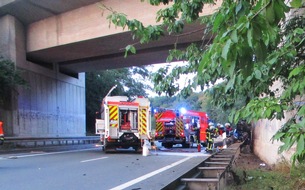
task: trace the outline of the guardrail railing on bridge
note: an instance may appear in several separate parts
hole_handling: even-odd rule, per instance
[[[5,137],[4,146],[5,144],[16,147],[20,146],[21,147],[30,147],[60,145],[68,145],[87,144],[97,143],[101,140],[99,136],[87,136],[83,137]]]

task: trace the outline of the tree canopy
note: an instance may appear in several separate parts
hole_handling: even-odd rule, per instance
[[[186,98],[184,98],[180,96],[174,96],[170,97],[166,96],[161,96],[150,98],[151,103],[152,107],[157,108],[174,109],[178,110],[183,107],[189,110],[207,111],[204,109],[206,108],[202,106],[202,99],[203,93],[192,93],[191,95]]]
[[[15,63],[10,60],[4,59],[4,58],[0,56],[0,102],[0,106],[8,106],[9,108],[9,103],[11,99],[11,94],[12,92],[18,85],[25,86],[27,85],[27,83],[21,76],[21,70],[16,68]]]
[[[305,26],[304,14],[293,14],[293,11],[303,11],[299,9],[305,4],[304,0],[293,0],[287,5],[284,0],[224,0],[221,5],[212,15],[201,17],[200,14],[204,6],[215,4],[216,0],[194,0],[190,1],[178,0],[149,0],[150,4],[154,6],[161,4],[170,4],[167,8],[159,10],[156,16],[159,25],[144,26],[139,20],[128,19],[126,15],[107,9],[112,12],[108,17],[109,21],[116,25],[127,29],[133,32],[133,38],[138,39],[140,43],[147,43],[153,40],[158,40],[166,34],[181,34],[186,23],[200,21],[205,32],[203,39],[212,34],[213,38],[212,43],[202,44],[190,44],[185,50],[171,49],[167,62],[175,59],[188,61],[189,65],[175,68],[169,76],[161,71],[156,73],[153,78],[156,92],[165,92],[171,96],[179,90],[171,81],[182,74],[193,73],[197,74],[193,81],[190,81],[190,85],[183,89],[181,93],[184,96],[190,95],[193,87],[199,86],[204,87],[215,83],[220,79],[224,81],[220,84],[215,86],[213,90],[213,103],[227,109],[232,108],[230,118],[232,122],[236,122],[240,119],[246,119],[251,122],[260,119],[284,119],[284,112],[291,111],[295,113],[275,136],[273,140],[281,140],[284,144],[279,151],[289,150],[296,143],[298,148],[292,157],[293,163],[305,160],[305,119],[305,105],[302,98],[305,90],[305,66],[304,62]],[[136,48],[131,45],[126,47],[126,52],[136,53]],[[235,108],[236,101],[243,100],[242,106]],[[105,6],[101,6],[105,11]]]

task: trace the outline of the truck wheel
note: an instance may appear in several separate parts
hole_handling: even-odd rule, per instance
[[[109,151],[109,148],[106,144],[104,147],[105,154],[106,153],[110,152]]]
[[[190,146],[190,144],[188,143],[182,143],[182,147],[185,148],[189,148]]]
[[[173,144],[171,143],[165,143],[163,146],[166,148],[172,148],[173,146]]]
[[[112,146],[111,146],[107,145],[109,146],[104,146],[104,149],[105,153],[109,153],[114,152],[116,151],[116,147]]]
[[[142,151],[143,151],[141,146],[139,146],[141,147],[138,146],[134,147],[136,153],[140,153],[141,155]]]

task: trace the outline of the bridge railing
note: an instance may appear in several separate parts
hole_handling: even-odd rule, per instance
[[[7,145],[15,147],[31,147],[46,146],[65,145],[90,144],[97,143],[101,140],[99,136],[86,136],[84,137],[5,137],[4,144],[5,145]]]

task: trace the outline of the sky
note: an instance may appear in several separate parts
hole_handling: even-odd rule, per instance
[[[178,65],[184,64],[184,65],[188,63],[186,62],[172,62],[170,63],[153,64],[148,66],[147,65],[147,69],[152,72],[157,72],[159,68],[169,66],[171,69]],[[194,74],[189,74],[191,75],[180,75],[180,79],[176,82],[179,83],[180,88],[182,88],[186,85],[188,80],[193,78],[194,76]],[[148,90],[147,91],[149,97],[155,97],[159,95],[154,92],[149,90]],[[153,85],[151,82],[151,87],[153,87]],[[161,94],[164,95],[166,94]]]
[[[173,68],[178,65],[184,64],[184,65],[188,63],[186,62],[182,62],[183,61],[179,62],[174,62],[168,63],[154,64],[147,66],[148,71],[157,72],[159,68],[168,66],[171,68]],[[187,81],[190,79],[193,79],[195,76],[195,74],[189,74],[187,75],[180,75],[180,79],[177,82],[177,84],[178,82],[181,89],[187,85]],[[148,90],[147,91],[149,97],[155,97],[159,95],[154,92],[149,90]],[[215,84],[216,84],[220,83],[224,81],[223,79],[218,79]],[[196,90],[193,91],[195,92],[200,92],[201,90],[202,89],[198,86]],[[149,80],[151,87],[153,87],[153,85]],[[165,96],[165,94],[162,94],[162,96]]]

